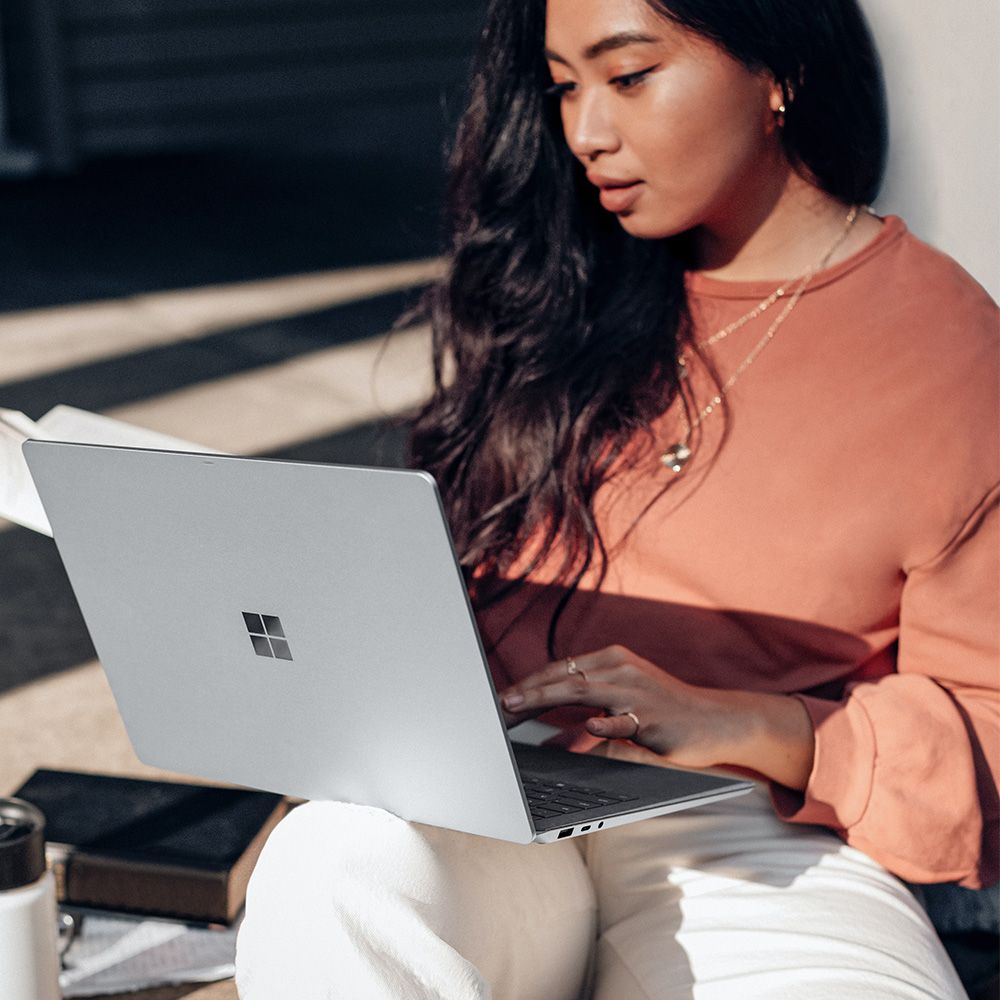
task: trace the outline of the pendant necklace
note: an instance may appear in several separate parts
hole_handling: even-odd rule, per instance
[[[661,463],[675,473],[680,473],[692,456],[691,435],[722,403],[730,389],[771,341],[779,328],[794,308],[812,278],[825,267],[832,256],[848,235],[858,215],[858,206],[853,206],[846,217],[843,229],[821,259],[800,276],[794,283],[794,288],[787,302],[760,339],[692,422],[688,420],[686,413],[682,411],[684,430],[681,440],[667,448],[660,457]],[[789,284],[783,284],[748,312],[698,344],[699,348],[712,346],[763,313],[788,293]],[[686,356],[682,353],[678,359],[679,378],[686,378],[688,371]]]

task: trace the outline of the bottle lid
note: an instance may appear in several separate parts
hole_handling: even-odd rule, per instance
[[[26,801],[13,798],[0,798],[0,892],[31,884],[38,880],[46,870],[44,829],[45,819],[41,811]]]

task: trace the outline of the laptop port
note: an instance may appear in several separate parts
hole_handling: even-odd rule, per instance
[[[573,832],[574,828],[569,828],[561,831],[558,835],[557,839],[563,839],[570,836]]]
[[[585,833],[589,831],[591,828],[590,824],[585,826],[581,827],[581,833]]]

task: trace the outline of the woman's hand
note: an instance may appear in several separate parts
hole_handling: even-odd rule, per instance
[[[630,739],[663,756],[664,763],[693,768],[732,764],[748,767],[789,787],[804,789],[811,768],[814,745],[811,723],[803,705],[789,696],[696,687],[676,678],[623,647],[618,645],[554,662],[501,693],[501,702],[510,726],[559,706],[580,705],[604,710],[608,716],[594,716],[586,721],[586,729],[597,737]]]

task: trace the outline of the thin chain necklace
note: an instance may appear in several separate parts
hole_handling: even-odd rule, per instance
[[[728,392],[774,337],[778,329],[794,308],[812,278],[825,267],[835,252],[847,237],[858,215],[858,206],[853,206],[848,213],[842,230],[822,258],[795,281],[791,297],[760,339],[692,422],[682,413],[684,432],[681,440],[669,447],[660,457],[661,463],[675,473],[681,472],[693,454],[690,445],[691,435],[722,403]],[[791,282],[780,286],[750,311],[698,344],[699,348],[711,346],[763,313],[785,295]],[[688,367],[683,353],[678,360],[681,378],[686,377]]]

